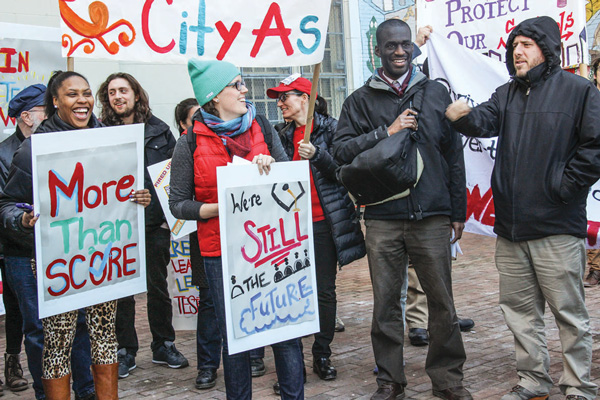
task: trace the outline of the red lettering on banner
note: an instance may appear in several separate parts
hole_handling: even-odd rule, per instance
[[[18,69],[10,65],[13,63],[11,61],[11,57],[17,53],[15,49],[11,48],[0,48],[0,57],[3,53],[4,55],[4,66],[0,66],[0,73],[16,73]]]
[[[75,169],[68,186],[63,183],[53,170],[49,170],[49,186],[51,205],[51,217],[56,217],[58,212],[58,189],[68,198],[72,198],[76,190],[77,194],[77,212],[81,212],[83,208],[83,196],[84,192],[83,189],[84,169],[82,164],[78,162],[75,167]]]
[[[279,36],[281,40],[287,56],[293,55],[293,49],[289,39],[291,29],[286,28],[283,21],[280,8],[277,3],[272,3],[264,19],[260,29],[256,29],[252,31],[252,34],[257,36],[255,43],[250,54],[251,57],[256,57],[263,43],[266,36]],[[275,21],[277,28],[270,28],[273,18]]]
[[[172,39],[170,43],[166,46],[162,47],[155,43],[150,34],[149,23],[149,14],[154,0],[146,0],[142,10],[141,20],[142,26],[142,31],[144,39],[150,48],[154,51],[161,54],[166,53],[172,50],[175,45],[175,40]],[[173,0],[166,0],[167,4],[170,5],[173,3]]]
[[[238,22],[234,22],[230,30],[226,28],[222,21],[218,21],[215,25],[224,42],[221,47],[216,57],[218,61],[224,58],[241,29],[241,24]]]
[[[467,221],[472,217],[484,225],[493,226],[495,219],[495,209],[493,201],[491,188],[481,197],[479,186],[476,184],[471,193],[467,188],[467,214],[466,219]]]
[[[597,238],[600,227],[600,222],[592,221],[588,220],[587,236],[588,242],[590,246],[595,246],[597,242]]]
[[[19,53],[18,62],[18,71],[22,73],[24,69],[26,71],[24,72],[29,72],[29,51],[26,51],[24,56],[23,53]]]
[[[14,126],[16,123],[16,118],[10,117],[9,118],[8,113],[5,117],[4,113],[4,109],[0,107],[0,118],[5,127],[8,126],[9,122],[11,122]]]

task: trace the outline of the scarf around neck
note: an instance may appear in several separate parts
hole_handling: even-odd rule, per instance
[[[249,130],[255,118],[256,112],[255,106],[250,102],[246,100],[247,113],[233,120],[225,121],[216,116],[201,109],[202,116],[207,127],[214,132],[220,137],[228,152],[232,156],[236,155],[244,158],[250,151],[251,143],[251,139],[249,134]]]

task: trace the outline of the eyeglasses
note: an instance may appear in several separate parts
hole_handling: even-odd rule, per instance
[[[246,86],[245,82],[242,79],[241,81],[237,81],[229,84],[224,87],[236,87],[234,88],[241,92],[243,87],[244,89]]]
[[[297,92],[287,92],[280,94],[277,100],[283,102],[281,103],[285,102],[290,95],[302,96],[305,93]]]

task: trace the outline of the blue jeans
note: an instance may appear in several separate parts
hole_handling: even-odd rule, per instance
[[[227,400],[246,400],[252,398],[252,389],[250,359],[249,352],[243,352],[229,356],[226,334],[224,292],[222,277],[222,265],[220,257],[205,257],[204,260],[207,277],[215,308],[217,319],[223,340],[223,348],[222,352]],[[272,345],[277,375],[281,390],[281,398],[285,400],[299,400],[304,399],[303,370],[303,360],[298,338]]]
[[[31,259],[27,257],[6,256],[5,261],[5,273],[10,286],[17,289],[15,291],[23,319],[23,333],[25,338],[24,342],[29,370],[32,376],[36,399],[45,399],[41,380],[42,374],[43,330],[38,310],[37,282],[31,267]],[[85,314],[80,311],[78,317],[76,334],[73,346],[71,361],[72,366],[73,390],[80,398],[94,392],[94,384],[90,369],[91,364],[90,343],[85,320]]]

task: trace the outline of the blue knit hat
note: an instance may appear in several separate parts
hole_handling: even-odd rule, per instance
[[[188,71],[195,95],[200,107],[211,101],[216,96],[235,78],[241,74],[240,70],[231,63],[223,61],[191,59],[188,62]]]
[[[9,103],[8,114],[11,117],[18,117],[24,111],[28,111],[37,106],[44,106],[44,99],[46,90],[46,86],[42,84],[35,84],[30,86],[29,86],[22,90],[14,97],[13,97]]]

